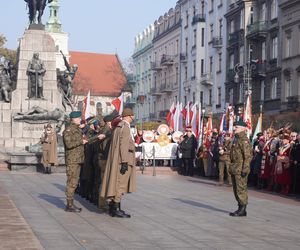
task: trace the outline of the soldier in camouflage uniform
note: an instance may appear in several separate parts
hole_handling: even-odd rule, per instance
[[[67,202],[66,211],[71,212],[80,212],[82,209],[75,206],[73,200],[75,190],[78,184],[81,166],[84,162],[84,146],[88,141],[83,138],[82,132],[79,127],[81,119],[81,111],[74,111],[70,113],[71,124],[64,130],[63,134],[63,138],[65,150],[65,157],[67,180],[66,190],[66,194]]]
[[[235,197],[238,203],[238,210],[234,212],[230,213],[230,216],[247,216],[246,208],[248,201],[247,188],[247,184],[248,176],[250,172],[250,164],[252,157],[252,149],[248,138],[246,132],[247,128],[247,124],[241,120],[240,120],[234,124],[234,131],[235,135],[232,144],[230,152],[230,172],[232,179],[233,189]]]
[[[229,172],[230,158],[230,151],[231,143],[230,134],[226,132],[223,143],[222,142],[220,146],[219,144],[219,181],[218,185],[221,186],[224,184],[224,173],[226,169],[228,185],[230,185],[231,187],[232,183],[231,176]]]

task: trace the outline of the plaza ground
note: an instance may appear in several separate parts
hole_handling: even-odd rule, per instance
[[[292,197],[286,198],[273,194],[259,192],[255,190],[249,192],[248,216],[243,218],[234,218],[227,216],[229,212],[236,209],[236,204],[230,187],[216,187],[215,182],[204,179],[171,175],[138,175],[137,193],[125,195],[122,207],[133,215],[131,219],[112,218],[106,214],[100,214],[95,207],[82,198],[76,196],[76,204],[83,207],[83,211],[77,214],[65,212],[65,197],[64,193],[66,178],[64,174],[58,174],[46,175],[34,173],[0,172],[0,243],[0,249],[128,249],[258,249],[300,249],[300,201]]]

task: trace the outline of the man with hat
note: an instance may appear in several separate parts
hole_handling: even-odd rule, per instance
[[[233,189],[235,197],[238,203],[238,210],[234,212],[230,213],[230,216],[247,216],[246,208],[248,201],[247,188],[247,184],[248,176],[250,172],[250,164],[252,157],[252,151],[250,143],[246,133],[247,129],[247,124],[241,120],[234,123],[234,138],[231,146],[230,155],[230,172],[232,179]]]
[[[227,132],[224,137],[224,141],[219,145],[219,165],[218,163],[219,171],[219,183],[216,185],[221,186],[225,185],[224,184],[224,174],[226,170],[227,175],[227,179],[229,187],[230,186],[232,186],[231,174],[230,176],[229,172],[230,158],[230,154],[231,140],[230,133]]]
[[[57,138],[56,134],[52,129],[52,127],[50,123],[44,126],[45,130],[40,139],[40,141],[42,145],[42,163],[44,167],[44,173],[47,174],[51,174],[51,165],[57,165],[58,161],[57,154]]]
[[[135,147],[133,139],[131,135],[130,126],[134,119],[134,114],[131,108],[125,108],[122,113],[122,121],[119,122],[113,130],[112,134],[112,138],[110,146],[104,175],[100,195],[104,199],[110,199],[110,214],[112,217],[129,218],[130,215],[121,210],[121,198],[124,193],[133,192],[136,190],[136,180],[135,157]]]
[[[83,138],[82,132],[79,126],[81,121],[81,115],[82,115],[80,111],[72,111],[69,116],[71,120],[70,125],[64,130],[63,135],[63,139],[65,150],[65,158],[67,179],[66,192],[66,196],[67,202],[66,211],[71,212],[80,212],[81,208],[76,207],[73,200],[74,198],[74,193],[76,188],[78,184],[81,166],[84,162],[84,146],[88,141]]]

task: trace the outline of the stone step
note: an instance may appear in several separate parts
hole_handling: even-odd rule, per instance
[[[156,168],[155,166],[155,171],[156,175],[178,175],[177,168],[171,167],[163,167],[157,166]],[[153,167],[154,166],[147,167],[146,166],[142,172],[142,169],[138,166],[135,168],[137,169],[137,173],[149,175],[153,175],[154,170]]]

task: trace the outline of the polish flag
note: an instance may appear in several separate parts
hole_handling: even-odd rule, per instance
[[[122,92],[121,94],[118,98],[114,99],[111,103],[113,104],[115,108],[119,113],[121,115],[123,111],[124,101],[124,95]]]
[[[170,109],[166,119],[169,126],[170,127],[174,129],[174,115],[176,111],[176,108],[174,102],[173,102]]]
[[[91,111],[90,102],[90,91],[89,91],[87,96],[84,99],[84,110],[83,115],[84,113],[84,118],[85,120],[89,118],[90,116]]]
[[[182,114],[182,103],[177,103],[176,108],[176,110],[174,116],[174,131],[182,131],[183,129],[183,125],[182,121],[183,117]]]
[[[224,113],[221,118],[219,129],[219,133],[222,134],[226,132],[227,131],[226,127],[227,129],[226,118],[226,113]]]
[[[185,120],[185,126],[189,126],[191,124],[192,114],[191,108],[192,106],[192,102],[188,102],[184,108],[183,108],[181,112],[184,120]]]

